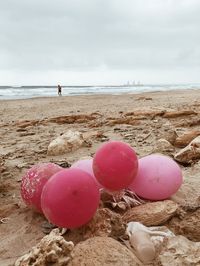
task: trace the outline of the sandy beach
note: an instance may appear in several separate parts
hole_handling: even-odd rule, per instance
[[[93,156],[97,148],[104,142],[110,140],[122,140],[130,144],[135,150],[139,158],[155,152],[163,153],[172,157],[188,144],[188,140],[182,145],[177,145],[177,139],[190,131],[191,140],[200,135],[200,90],[195,90],[176,91],[117,95],[96,95],[65,97],[39,98],[20,100],[6,100],[0,101],[0,218],[0,265],[12,265],[18,257],[26,253],[45,236],[42,226],[45,221],[44,217],[28,209],[22,201],[20,195],[20,184],[21,178],[25,171],[33,165],[40,162],[53,162],[66,167],[84,156]],[[191,162],[184,162],[179,164],[183,171],[184,179],[183,187],[187,189],[187,196],[183,199],[186,213],[182,221],[180,217],[168,222],[169,228],[178,234],[182,234],[192,241],[200,241],[200,214],[199,210],[200,172],[200,162],[196,159]],[[47,148],[52,140],[66,132],[69,130],[76,130],[89,137],[84,145],[75,151],[60,155],[54,156],[47,155]],[[64,235],[67,240],[71,240],[76,244],[83,239],[81,234],[75,232]],[[167,140],[171,146],[162,145],[162,139]],[[187,215],[194,215],[195,219],[189,219]],[[187,224],[184,228],[184,218]],[[182,223],[182,228],[176,225]],[[197,206],[192,210],[191,205]],[[199,205],[194,205],[197,200]]]

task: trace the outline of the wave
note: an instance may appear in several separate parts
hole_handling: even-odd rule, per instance
[[[160,85],[153,84],[149,85],[129,86],[62,86],[62,95],[64,96],[71,95],[69,96],[75,95],[110,94],[118,95],[126,93],[127,94],[131,94],[147,92],[166,91],[174,90],[191,89],[200,89],[200,84],[185,84],[181,85],[173,84],[166,84]],[[57,95],[57,86],[0,86],[0,99],[23,99],[37,97],[53,97]]]

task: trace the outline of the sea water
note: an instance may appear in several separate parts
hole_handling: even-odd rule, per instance
[[[133,94],[145,92],[166,91],[172,90],[193,89],[200,89],[200,84],[172,84],[154,85],[150,84],[150,85],[116,86],[62,86],[62,95],[65,96],[82,95],[105,94],[111,94],[115,95],[126,94]],[[0,86],[0,100],[5,99],[23,99],[37,97],[52,97],[57,96],[57,86],[22,86],[18,87],[14,86]]]

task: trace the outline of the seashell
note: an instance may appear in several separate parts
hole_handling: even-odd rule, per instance
[[[129,222],[136,221],[141,223],[147,226],[151,226],[164,224],[167,221],[173,216],[175,215],[178,209],[178,204],[170,200],[164,200],[166,201],[161,201],[148,203],[135,207],[129,210],[124,214],[122,218],[124,222],[128,223]]]

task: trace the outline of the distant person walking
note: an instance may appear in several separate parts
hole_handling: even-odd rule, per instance
[[[62,87],[59,85],[57,86],[58,90],[58,95],[61,96],[62,96]]]

